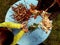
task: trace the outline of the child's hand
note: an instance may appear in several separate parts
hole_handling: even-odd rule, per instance
[[[28,32],[28,28],[26,27],[24,27],[23,30],[25,33]]]
[[[21,28],[25,28],[27,26],[27,22],[23,22],[21,25]]]

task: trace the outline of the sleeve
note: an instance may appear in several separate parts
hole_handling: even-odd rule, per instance
[[[11,45],[15,45],[22,37],[25,33],[22,29],[19,33],[14,36],[14,39]]]
[[[22,24],[10,22],[2,22],[4,23],[0,23],[0,27],[4,27],[11,28],[15,28],[20,29],[22,25]]]

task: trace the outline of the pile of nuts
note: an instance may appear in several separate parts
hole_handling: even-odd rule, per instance
[[[26,8],[23,4],[20,4],[16,7],[12,7],[12,9],[14,12],[13,17],[17,22],[21,23],[28,20],[30,18],[31,14],[32,13],[28,10]]]

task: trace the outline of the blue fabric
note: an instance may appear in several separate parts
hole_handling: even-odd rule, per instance
[[[44,32],[41,28],[37,28],[36,30],[31,33],[29,32],[24,35],[21,39],[21,40],[17,42],[19,45],[38,45],[38,44],[43,42],[45,39],[46,41],[46,39],[49,35],[51,31],[49,31],[46,35],[45,30]],[[25,0],[25,3],[24,0],[20,0],[22,1],[19,1],[14,4],[13,5],[13,6],[17,7],[16,6],[15,4],[17,4],[17,5],[21,3],[25,5],[26,6],[27,5],[28,10],[30,8],[29,5],[29,4],[33,3],[31,4],[37,5],[38,3],[38,1],[36,0]],[[11,8],[10,8],[7,13],[6,16],[5,21],[8,22],[17,22],[12,18],[11,14],[12,16],[13,12]],[[30,20],[28,22],[28,26],[33,25],[33,23],[39,23],[42,19],[39,15],[36,19],[32,18],[30,18]],[[12,32],[14,32],[15,35],[18,31],[16,30]]]

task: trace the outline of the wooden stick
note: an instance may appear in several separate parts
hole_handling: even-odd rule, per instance
[[[55,1],[44,11],[48,11],[51,7],[55,5],[56,1],[57,0],[53,0]]]

